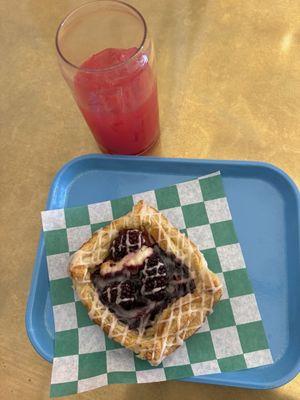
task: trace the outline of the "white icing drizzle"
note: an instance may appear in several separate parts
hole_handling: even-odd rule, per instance
[[[122,336],[120,344],[123,345],[124,345],[126,337],[127,337],[128,332],[129,328],[128,325],[126,325]]]
[[[155,288],[148,292],[146,290],[145,293],[146,294],[156,293],[166,288],[167,286],[166,285],[159,287]]]
[[[108,302],[110,303],[111,301],[111,287],[108,286],[107,291]]]
[[[127,233],[126,234],[126,249],[128,253],[129,251],[131,246],[133,246],[134,245],[130,243],[130,231],[132,232],[136,232],[138,235],[138,247],[139,249],[142,245],[142,235],[140,231],[136,229],[125,232]]]
[[[176,342],[175,344],[179,346],[183,343],[183,341],[180,336],[181,330],[180,330],[182,314],[182,298],[183,300],[182,296],[179,300],[179,308],[178,306],[179,314],[177,320],[176,318],[177,323],[176,338]],[[189,309],[190,307],[190,301],[189,303]]]
[[[121,301],[121,285],[118,285],[117,287],[117,291],[116,304],[119,304]]]
[[[150,315],[150,313],[148,313],[146,317],[142,319],[140,325],[138,329],[138,336],[136,342],[137,346],[139,344],[143,336],[149,321]]]
[[[173,318],[174,304],[171,307],[171,311],[170,316],[167,320],[167,328],[166,330],[167,334],[163,337],[164,336],[160,337],[164,339],[162,342],[160,355],[158,360],[158,364],[161,362],[165,349],[167,345],[167,340],[169,336],[168,334],[172,323]],[[155,355],[155,352],[153,352],[152,355],[152,361]],[[155,344],[155,341],[154,342]]]
[[[109,312],[108,308],[105,308],[105,310],[102,317],[101,322],[101,328],[103,329],[104,326],[106,322],[107,316]],[[114,331],[108,333],[111,333],[107,335],[110,337],[113,337],[111,336],[113,332]]]
[[[111,338],[113,337],[113,333],[116,325],[117,323],[117,318],[115,317],[113,317],[110,327],[108,334],[108,337]]]
[[[134,301],[134,297],[125,298],[121,298],[119,295],[116,300],[116,304],[121,304],[119,303],[130,301]]]
[[[115,274],[121,271],[126,267],[131,267],[143,265],[145,260],[152,255],[153,251],[152,247],[142,246],[138,251],[129,253],[125,256],[118,262],[113,262],[110,260],[100,265],[100,273],[103,277],[107,274]]]

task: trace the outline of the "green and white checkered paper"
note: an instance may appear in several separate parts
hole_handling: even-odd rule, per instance
[[[51,384],[51,398],[89,390],[112,383],[142,383],[168,380],[255,367],[272,363],[272,359],[255,297],[235,231],[222,183],[221,176],[219,172],[190,181],[118,199],[80,207],[42,212],[42,216],[55,327],[55,348]],[[107,337],[100,328],[90,320],[85,308],[74,293],[68,273],[69,256],[91,237],[92,233],[131,210],[133,204],[142,199],[164,213],[171,222],[194,242],[203,253],[211,270],[218,275],[223,285],[223,297],[199,331],[190,338],[158,367],[153,367],[146,361],[138,359],[133,353]]]

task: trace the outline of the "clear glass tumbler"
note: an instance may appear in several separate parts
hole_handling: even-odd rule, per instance
[[[116,154],[140,154],[146,151],[155,143],[159,136],[159,117],[157,93],[157,85],[153,44],[148,32],[146,23],[140,12],[130,5],[120,1],[110,0],[99,0],[84,4],[67,15],[60,25],[56,35],[56,45],[60,67],[63,75],[71,90],[75,100],[82,113],[100,148],[103,152]]]

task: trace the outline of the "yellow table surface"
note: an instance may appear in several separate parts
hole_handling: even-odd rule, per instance
[[[130,0],[143,13],[154,36],[157,51],[162,135],[160,142],[149,154],[172,157],[261,160],[273,163],[284,170],[300,185],[300,54],[299,50],[300,30],[300,0]],[[50,184],[58,169],[66,162],[79,155],[97,152],[97,147],[64,82],[57,66],[54,45],[54,34],[62,16],[82,2],[67,0],[1,0],[0,5],[0,72],[1,182],[0,187],[1,211],[0,350],[0,399],[48,399],[51,365],[43,360],[33,349],[27,338],[24,321],[25,308],[40,231],[40,210],[44,209]],[[258,391],[179,382],[170,382],[140,385],[115,385],[77,396],[78,399],[187,399],[282,399],[295,400],[300,398],[300,376],[281,388],[267,391]]]

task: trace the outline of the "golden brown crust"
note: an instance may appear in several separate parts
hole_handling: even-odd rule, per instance
[[[189,239],[170,224],[166,217],[155,209],[140,201],[135,205],[130,213],[116,220],[93,234],[92,238],[88,241],[72,256],[69,267],[74,286],[80,299],[87,308],[91,319],[100,326],[110,337],[124,346],[133,350],[140,358],[148,360],[152,365],[157,365],[177,348],[201,326],[206,316],[212,309],[214,305],[220,298],[222,293],[220,281],[217,276],[208,269],[205,259],[196,246]],[[156,317],[155,322],[150,328],[137,330],[130,329],[116,318],[99,299],[97,292],[90,279],[90,274],[97,265],[101,264],[108,255],[112,242],[117,236],[119,231],[126,228],[144,229],[151,235],[163,250],[174,254],[185,263],[193,275],[197,290],[178,299],[164,310]]]

